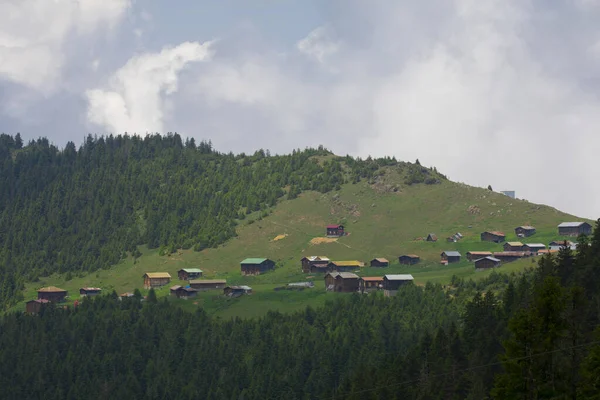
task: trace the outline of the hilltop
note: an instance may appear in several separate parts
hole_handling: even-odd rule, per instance
[[[411,273],[419,285],[429,281],[448,284],[453,276],[477,279],[488,276],[492,271],[475,272],[473,265],[466,260],[466,252],[472,250],[502,251],[502,245],[480,241],[480,232],[487,230],[505,231],[508,240],[548,243],[559,238],[556,227],[560,222],[580,219],[550,207],[512,198],[487,190],[449,181],[434,171],[418,166],[419,171],[430,171],[436,181],[429,184],[410,182],[416,164],[398,163],[380,167],[371,178],[339,185],[339,189],[327,192],[305,191],[292,198],[284,197],[273,207],[251,214],[236,227],[237,235],[216,248],[207,248],[199,252],[179,249],[169,254],[160,255],[165,250],[143,248],[140,258],[128,257],[110,269],[67,279],[65,275],[54,275],[27,286],[26,298],[35,297],[35,288],[51,284],[62,287],[75,294],[81,286],[100,286],[106,291],[115,290],[120,293],[142,287],[142,274],[154,271],[168,272],[174,277],[173,284],[177,283],[177,270],[191,266],[202,269],[206,278],[224,278],[231,284],[245,284],[254,287],[254,294],[240,299],[225,299],[213,293],[202,293],[195,301],[172,300],[190,310],[202,306],[208,311],[224,316],[245,316],[262,315],[271,309],[286,311],[301,309],[308,305],[318,305],[337,294],[325,293],[322,276],[302,274],[299,261],[303,256],[324,255],[333,260],[359,260],[367,263],[374,257],[384,257],[392,262],[389,268],[361,268],[360,275],[373,276],[389,273]],[[276,261],[276,270],[257,277],[241,277],[239,263],[245,257],[265,257]],[[274,288],[290,282],[307,280],[315,280],[315,288],[299,292],[274,292]],[[349,235],[336,239],[324,239],[325,225],[333,223],[343,224]],[[447,250],[459,250],[464,256],[460,263],[444,266],[439,264],[440,253]],[[504,265],[494,271],[501,272],[521,271],[535,262],[532,258]],[[513,229],[521,225],[534,225],[538,231],[535,236],[518,240]],[[423,260],[416,266],[399,266],[398,255],[416,253]],[[446,237],[459,232],[464,236],[458,243],[446,243]],[[424,241],[429,232],[438,235],[438,242]],[[168,296],[168,287],[157,290],[159,296]],[[322,163],[332,156],[314,156]]]

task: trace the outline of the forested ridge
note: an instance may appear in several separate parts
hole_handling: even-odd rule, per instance
[[[401,289],[396,297],[386,298],[379,293],[366,296],[357,294],[327,302],[324,307],[286,315],[273,312],[259,319],[225,321],[207,316],[202,309],[190,314],[164,300],[158,301],[152,290],[143,303],[140,296],[119,300],[116,293],[83,301],[77,308],[67,309],[48,307],[37,317],[15,312],[0,319],[0,398],[78,399],[82,398],[223,399],[597,399],[600,392],[600,236],[599,220],[593,238],[579,237],[579,251],[575,254],[566,246],[558,254],[541,257],[537,267],[518,275],[494,274],[479,283],[454,278],[450,287],[429,283],[424,287],[411,285]]]
[[[372,177],[383,165],[406,168],[412,183],[434,183],[445,177],[417,164],[399,163],[393,158],[368,159],[364,160],[347,157],[337,157],[325,148],[298,150],[288,155],[270,155],[268,151],[260,150],[251,155],[216,152],[209,140],[195,144],[194,138],[183,140],[178,134],[152,135],[144,137],[124,135],[101,137],[88,136],[79,149],[71,141],[61,150],[43,137],[24,145],[20,135],[13,136],[2,134],[0,138],[0,310],[19,300],[24,283],[56,272],[81,274],[112,266],[128,255],[139,256],[138,246],[144,244],[151,248],[162,248],[162,253],[168,253],[180,248],[199,250],[220,245],[236,235],[236,225],[250,214],[256,212],[266,214],[282,197],[293,198],[305,190],[328,191],[338,189],[342,184]]]

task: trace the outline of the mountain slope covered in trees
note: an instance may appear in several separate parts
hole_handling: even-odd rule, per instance
[[[236,224],[248,214],[273,206],[289,190],[288,197],[293,198],[304,190],[329,191],[348,181],[356,182],[365,177],[370,177],[380,166],[397,163],[394,159],[364,160],[336,157],[323,148],[294,151],[291,155],[271,156],[261,149],[251,156],[216,153],[209,142],[195,143],[192,138],[183,142],[178,134],[146,136],[88,137],[83,145],[78,148],[70,141],[63,150],[51,145],[47,139],[41,138],[24,146],[20,138],[2,134],[0,138],[0,305],[10,304],[18,298],[24,283],[53,273],[88,272],[111,266],[130,254],[139,256],[138,244],[173,251],[178,248],[199,250],[220,245],[236,235]],[[415,179],[439,181],[442,176],[419,166]]]

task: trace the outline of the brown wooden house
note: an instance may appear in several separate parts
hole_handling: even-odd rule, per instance
[[[340,272],[348,272],[357,270],[364,266],[362,262],[355,260],[350,261],[332,261],[327,265],[331,272],[335,271]]]
[[[349,272],[329,272],[324,276],[326,291],[343,292],[354,292],[358,291],[359,287],[359,276],[353,273]]]
[[[481,241],[485,241],[497,243],[501,243],[501,242],[505,241],[505,235],[503,232],[497,231],[487,231],[482,233],[481,234]]]
[[[179,280],[186,280],[184,281],[196,279],[202,277],[203,271],[197,268],[183,268],[185,269],[180,269],[178,272],[178,276]]]
[[[467,259],[469,261],[474,261],[481,258],[485,257],[492,256],[492,252],[486,251],[470,251],[466,253]]]
[[[436,242],[438,240],[436,235],[432,233],[428,234],[428,235],[426,239],[426,241],[431,242]]]
[[[44,299],[34,299],[27,302],[26,303],[26,313],[32,314],[36,314],[40,313],[42,309],[50,303],[48,300]]]
[[[384,296],[388,297],[396,295],[399,288],[405,285],[412,283],[415,280],[411,274],[388,274],[383,277],[383,284]]]
[[[185,287],[178,285],[176,285],[170,288],[170,295],[178,298],[185,299],[193,297],[195,297],[197,293],[197,290],[190,287]]]
[[[524,246],[525,245],[521,242],[506,242],[503,246],[504,251],[525,251]]]
[[[327,256],[310,256],[306,257],[301,258],[302,270],[305,273],[315,273],[320,272],[324,273],[329,272],[328,267],[330,260]]]
[[[189,281],[190,287],[194,289],[199,291],[214,290],[221,289],[225,288],[226,284],[226,280],[212,279],[214,280],[193,280]]]
[[[528,237],[534,235],[536,232],[536,228],[532,226],[520,226],[516,228],[515,229],[515,234],[519,237]]]
[[[67,295],[67,291],[53,286],[45,287],[38,290],[38,299],[42,299],[51,302],[60,302],[64,301]]]
[[[361,293],[363,293],[378,290],[383,288],[383,277],[360,277],[359,280],[359,289]]]
[[[420,257],[417,255],[411,254],[407,254],[409,255],[405,255],[399,256],[399,263],[403,265],[412,265],[416,264],[420,262]]]
[[[370,266],[373,267],[387,267],[389,266],[389,262],[387,259],[383,258],[374,258],[374,259],[370,261]]]
[[[340,237],[345,235],[344,227],[345,226],[341,225],[331,224],[333,225],[327,225],[326,230],[326,235],[329,237]]]
[[[246,276],[251,275],[259,275],[271,270],[275,269],[275,264],[272,260],[265,258],[247,258],[240,262],[241,268],[241,273]]]
[[[497,258],[491,256],[487,256],[476,260],[474,261],[475,267],[476,270],[480,270],[498,267],[501,263],[501,260]]]
[[[514,261],[519,259],[522,258],[530,256],[530,253],[522,251],[506,251],[502,252],[495,252],[493,253],[493,257],[497,259],[500,259],[502,263],[505,263]]]
[[[226,296],[234,297],[238,297],[241,295],[248,294],[252,294],[252,288],[244,285],[245,286],[228,286],[223,289],[223,294]]]
[[[592,233],[592,227],[589,223],[585,222],[564,222],[558,225],[558,234],[561,236],[579,236],[580,234],[591,235]]]
[[[144,288],[147,289],[165,286],[170,283],[171,275],[165,272],[154,272],[150,273],[146,273],[143,275],[144,283]]]
[[[461,256],[461,254],[457,251],[446,251],[442,253],[441,254],[441,258],[442,262],[449,263],[451,263],[460,262]]]
[[[101,294],[102,289],[101,288],[87,287],[83,287],[85,288],[80,288],[80,296],[83,297],[93,297],[98,295]]]

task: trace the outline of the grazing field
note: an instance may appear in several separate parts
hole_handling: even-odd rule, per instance
[[[323,276],[302,274],[299,261],[303,256],[324,255],[333,260],[360,260],[367,265],[357,273],[364,276],[375,276],[390,273],[411,273],[419,285],[428,281],[448,283],[453,275],[468,279],[479,279],[492,271],[476,272],[472,264],[466,260],[466,251],[502,251],[502,245],[480,241],[480,232],[487,230],[504,231],[507,241],[548,244],[551,240],[559,239],[556,226],[563,221],[585,221],[550,207],[513,199],[491,191],[448,181],[432,185],[423,184],[407,186],[392,167],[375,182],[343,185],[340,191],[325,194],[305,192],[295,199],[281,201],[267,217],[257,219],[255,215],[239,223],[237,236],[218,248],[200,251],[182,250],[167,256],[160,256],[158,250],[141,248],[142,256],[136,260],[130,257],[109,269],[82,276],[57,275],[43,278],[26,286],[25,300],[35,298],[37,288],[51,284],[68,290],[71,302],[79,297],[78,288],[85,286],[98,286],[105,292],[131,292],[143,284],[142,275],[146,272],[170,272],[173,285],[182,283],[177,279],[177,271],[185,267],[202,269],[204,277],[226,279],[229,284],[243,284],[253,287],[253,294],[235,299],[225,298],[220,291],[202,293],[194,300],[171,299],[189,311],[201,306],[210,313],[224,318],[261,316],[271,310],[286,312],[323,304],[327,299],[341,294],[325,293]],[[276,262],[275,270],[260,276],[242,277],[238,263],[248,257],[266,257]],[[297,292],[273,290],[276,286],[313,279],[316,287]],[[337,239],[324,238],[326,224],[344,224],[348,235]],[[445,266],[440,264],[440,252],[457,249],[463,256],[461,262]],[[514,228],[521,225],[534,225],[538,231],[533,237],[518,239],[514,232]],[[497,271],[520,271],[536,260],[526,259],[500,266]],[[421,262],[411,267],[398,264],[398,255],[415,253],[421,257]],[[381,256],[391,261],[388,268],[368,268],[369,260]],[[456,243],[445,242],[447,237],[458,232],[464,236]],[[169,296],[168,286],[157,291],[158,297]],[[438,242],[424,241],[429,233],[437,234]],[[381,190],[392,185],[400,188],[397,192]],[[24,309],[23,301],[12,309]]]

